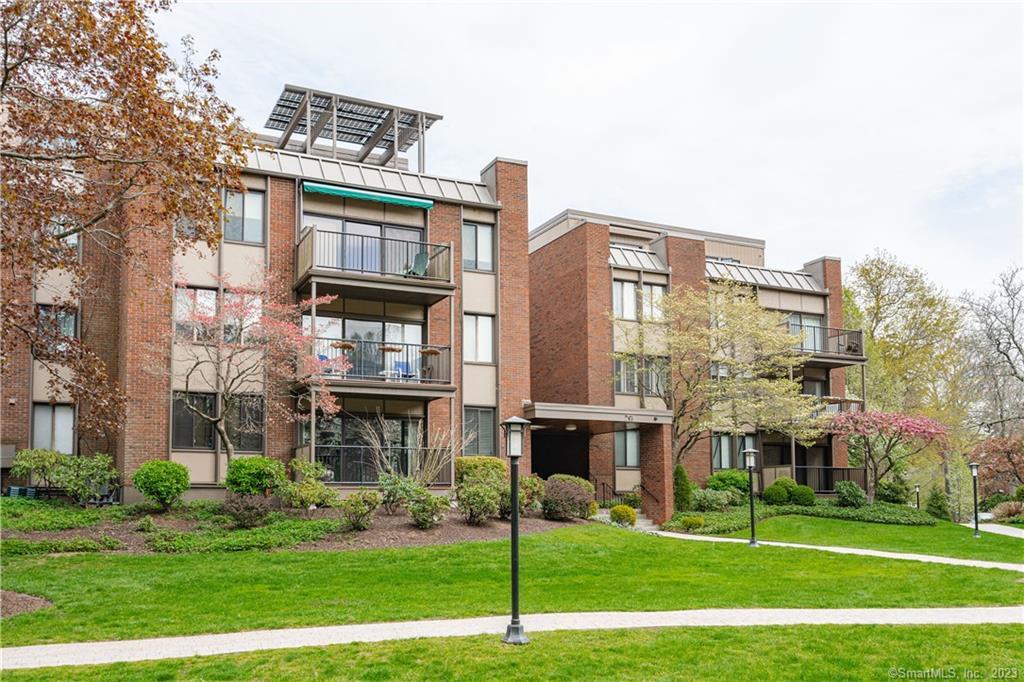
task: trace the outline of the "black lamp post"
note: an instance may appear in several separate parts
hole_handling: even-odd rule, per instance
[[[915,484],[916,507],[920,511],[920,484]]]
[[[973,484],[974,521],[974,538],[980,538],[979,523],[978,496],[978,477],[979,463],[970,463],[969,466],[971,471]]]
[[[751,530],[749,545],[751,547],[757,547],[756,534],[756,530],[753,477],[756,460],[757,450],[751,448],[741,451],[745,458],[746,467],[748,471],[749,489],[750,520]]]
[[[519,499],[518,478],[519,460],[523,453],[525,437],[530,421],[514,416],[501,423],[506,435],[506,451],[510,461],[511,513],[511,584],[512,616],[503,639],[503,643],[520,645],[529,643],[520,620],[519,593]]]

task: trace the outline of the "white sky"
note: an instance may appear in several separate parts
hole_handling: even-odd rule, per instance
[[[1022,18],[1019,4],[729,4],[499,4],[223,3],[182,3],[156,22],[161,38],[175,46],[183,34],[193,34],[201,51],[222,51],[220,92],[253,128],[260,128],[283,84],[289,82],[439,113],[445,117],[428,135],[428,172],[473,179],[494,155],[529,160],[531,227],[568,207],[766,239],[768,265],[794,268],[821,255],[840,256],[848,266],[879,246],[924,269],[950,292],[986,288],[997,271],[1022,261]]]

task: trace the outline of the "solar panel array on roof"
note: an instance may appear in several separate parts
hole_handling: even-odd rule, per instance
[[[637,268],[645,270],[665,271],[666,269],[657,255],[652,252],[640,249],[636,249],[614,245],[610,247],[610,263],[615,266]]]
[[[419,140],[417,117],[420,112],[400,110],[400,108],[362,102],[340,95],[330,95],[310,91],[310,116],[315,128],[325,115],[329,120],[332,114],[332,97],[337,99],[337,141],[362,145],[372,138],[380,126],[386,123],[393,109],[401,111],[398,119],[403,141],[399,150],[405,152]],[[285,131],[297,114],[300,118],[293,133],[305,136],[309,123],[306,119],[304,100],[307,91],[285,87],[269,115],[265,127],[272,130]],[[394,127],[390,126],[375,146],[389,150],[394,144]],[[327,119],[320,129],[319,138],[331,140],[333,135],[332,122]],[[429,128],[441,117],[424,113],[424,127]]]
[[[790,271],[729,263],[713,260],[706,260],[706,276],[711,279],[719,279],[735,281],[764,287],[803,291],[815,293],[825,293],[825,289],[808,273],[797,271]]]

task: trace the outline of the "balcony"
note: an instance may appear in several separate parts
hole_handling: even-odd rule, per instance
[[[332,371],[324,375],[324,379],[339,392],[363,394],[380,394],[424,398],[448,396],[454,389],[452,379],[451,348],[447,346],[402,343],[374,340],[317,338],[316,353],[321,360],[332,360],[344,356],[352,366],[345,371]]]
[[[843,481],[852,481],[858,484],[862,489],[866,489],[866,470],[862,468],[822,466],[793,466],[787,464],[774,466],[764,466],[761,470],[761,490],[770,485],[777,479],[781,477],[792,477],[798,484],[810,486],[815,493],[828,495],[834,493],[836,483]]]
[[[816,413],[815,416],[831,416],[851,412],[859,412],[863,411],[863,401],[859,399],[844,398],[832,396],[825,396],[818,399],[825,405],[824,409]]]
[[[375,462],[373,450],[369,447],[361,445],[318,445],[315,449],[315,460],[327,467],[328,475],[326,482],[347,485],[374,485],[378,484],[379,470]],[[394,469],[403,474],[409,474],[410,462],[414,457],[416,448],[393,446],[388,453]],[[446,469],[435,483],[440,484],[450,483],[450,472]]]
[[[333,231],[314,226],[307,226],[301,235],[296,250],[297,288],[303,288],[313,281],[318,282],[318,295],[329,293],[348,296],[400,301],[421,304],[430,304],[452,294],[452,251],[449,245]]]
[[[803,341],[796,345],[797,350],[812,355],[817,364],[839,366],[847,364],[862,363],[866,361],[862,330],[857,330],[817,326],[813,325],[789,323],[790,334],[802,335]]]

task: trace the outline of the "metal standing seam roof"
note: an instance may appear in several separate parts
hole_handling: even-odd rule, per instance
[[[247,166],[250,170],[259,172],[346,185],[373,191],[398,192],[447,202],[475,204],[492,208],[500,208],[500,203],[495,200],[486,185],[482,183],[451,179],[415,173],[398,169],[360,164],[342,160],[309,155],[278,149],[258,148],[249,151]]]
[[[724,262],[708,259],[706,263],[706,276],[711,279],[730,280],[763,287],[800,291],[818,294],[824,294],[828,291],[818,283],[809,273],[798,271],[791,271]]]
[[[610,254],[609,261],[611,265],[624,267],[635,268],[646,270],[667,271],[657,254],[641,249],[634,249],[613,244],[610,248]]]

